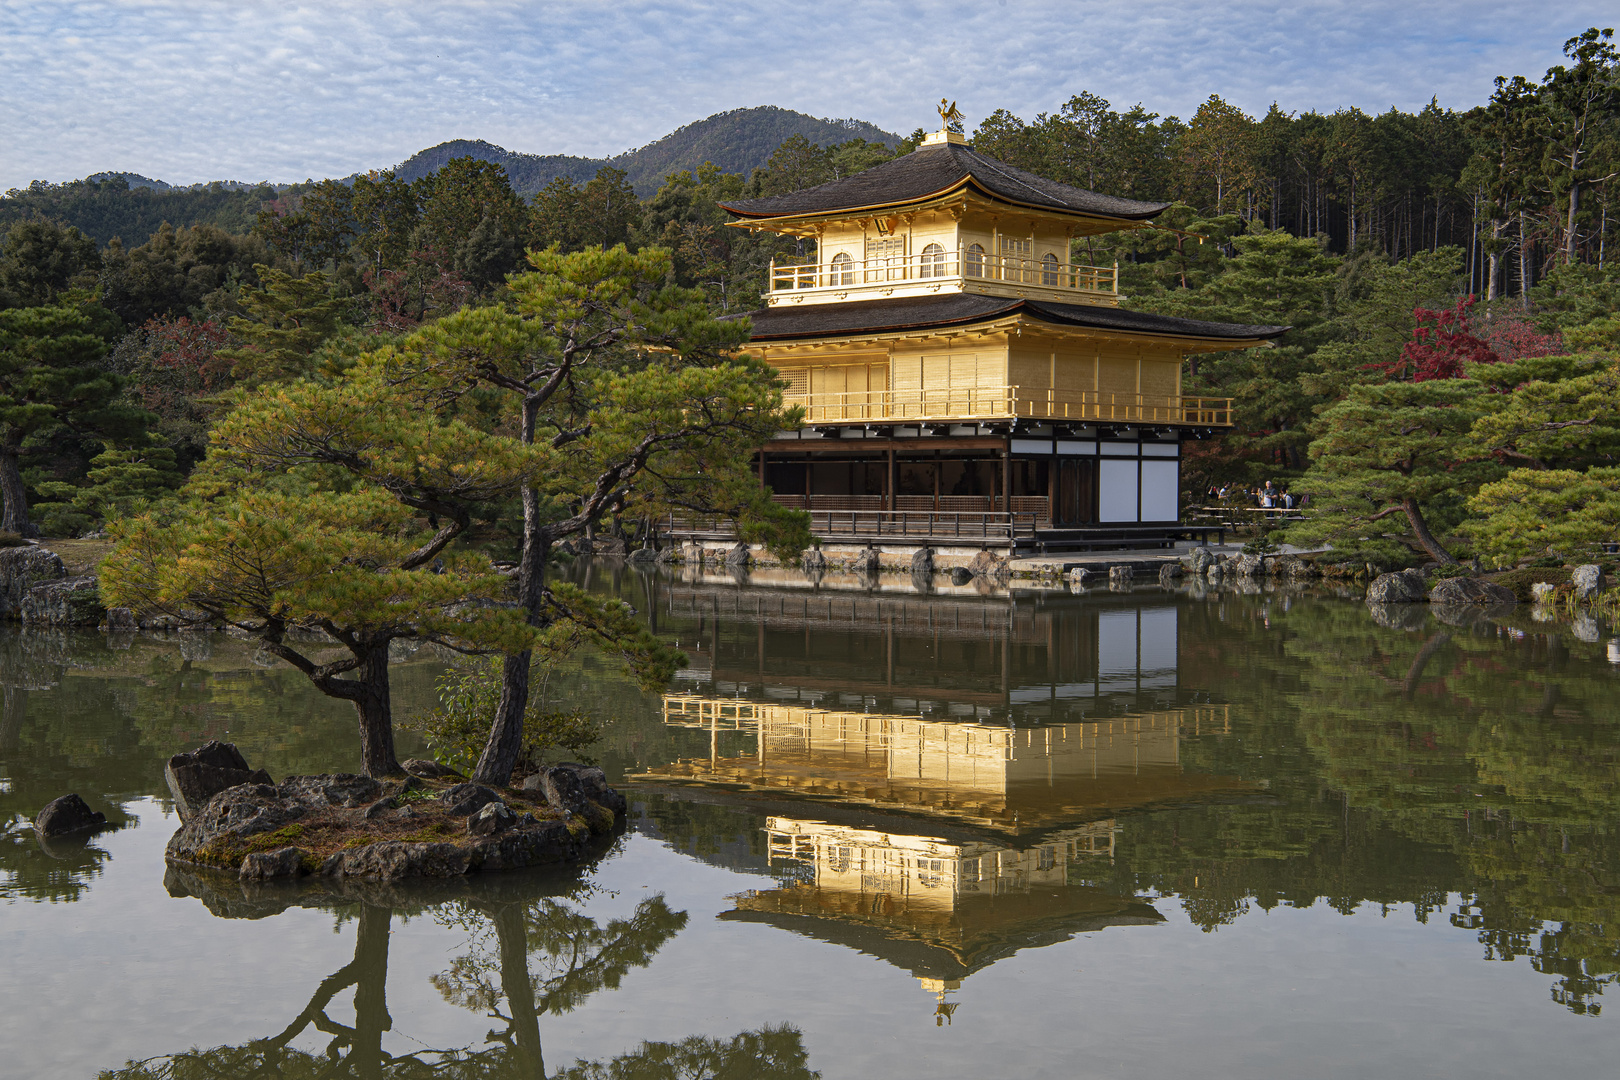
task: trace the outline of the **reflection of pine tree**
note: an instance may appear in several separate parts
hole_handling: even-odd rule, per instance
[[[628,919],[614,919],[603,926],[565,901],[550,898],[512,902],[471,901],[444,908],[439,921],[470,933],[473,947],[432,980],[447,1000],[468,1009],[482,1011],[505,1023],[507,1028],[490,1032],[489,1041],[500,1044],[517,1070],[511,1075],[545,1077],[538,1016],[566,1014],[600,989],[616,989],[630,968],[646,966],[659,948],[685,926],[687,913],[670,911],[661,894],[642,900]],[[508,1012],[499,1011],[503,1000]]]
[[[677,1043],[645,1041],[637,1051],[614,1058],[610,1063],[578,1061],[556,1076],[561,1080],[816,1080],[821,1074],[808,1068],[808,1055],[803,1046],[800,1031],[785,1024],[742,1033],[724,1041],[694,1035]]]

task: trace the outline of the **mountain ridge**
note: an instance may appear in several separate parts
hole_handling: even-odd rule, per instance
[[[583,184],[605,165],[623,170],[640,198],[653,194],[669,174],[711,163],[726,172],[746,174],[763,164],[783,141],[797,134],[820,146],[861,137],[895,147],[903,138],[863,120],[818,118],[775,106],[759,106],[726,111],[695,121],[643,146],[604,158],[512,151],[483,140],[449,140],[416,153],[394,168],[395,175],[408,182],[437,170],[454,157],[469,156],[503,165],[515,190],[528,199],[558,176]]]

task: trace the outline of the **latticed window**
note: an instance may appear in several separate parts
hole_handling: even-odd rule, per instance
[[[854,285],[853,260],[848,253],[840,252],[833,257],[831,264],[831,272],[829,276],[829,284],[834,286],[841,285]]]
[[[1012,237],[1003,235],[998,238],[999,253],[1003,270],[1003,280],[1033,280],[1032,239]]]
[[[866,244],[866,254],[867,280],[887,280],[903,276],[905,250],[904,238],[894,237],[885,239],[868,240]]]
[[[1059,283],[1059,263],[1055,254],[1048,253],[1042,256],[1041,262],[1042,268],[1041,283],[1045,286],[1056,287]]]
[[[930,243],[921,251],[919,277],[926,278],[944,277],[946,272],[945,267],[945,253],[943,247],[937,243]]]
[[[978,277],[984,276],[985,249],[979,244],[975,243],[970,245],[965,254],[965,272],[967,276]]]

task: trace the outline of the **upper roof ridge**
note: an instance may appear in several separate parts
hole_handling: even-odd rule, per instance
[[[947,141],[922,145],[906,154],[854,175],[778,196],[730,201],[719,205],[738,217],[756,219],[832,213],[892,207],[941,195],[970,180],[991,196],[1028,206],[1123,220],[1143,220],[1155,216],[1170,205],[1109,196],[1053,181],[984,155],[963,144]]]

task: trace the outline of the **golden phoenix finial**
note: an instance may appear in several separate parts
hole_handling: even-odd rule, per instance
[[[942,126],[947,130],[953,129],[953,125],[959,125],[965,120],[964,115],[957,107],[955,101],[949,101],[942,97],[937,109],[942,121]]]

